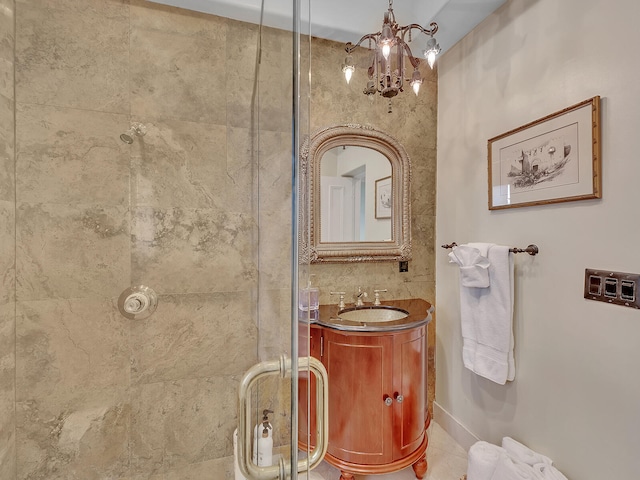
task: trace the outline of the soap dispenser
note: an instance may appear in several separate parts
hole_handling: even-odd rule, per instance
[[[262,422],[255,425],[253,433],[253,449],[252,460],[255,465],[262,466],[270,466],[272,461],[273,433],[273,428],[269,421],[268,414],[274,412],[266,409],[263,412]]]
[[[271,466],[273,463],[273,440],[271,432],[268,427],[263,427],[261,437],[258,441],[258,452],[257,465],[262,467]]]
[[[315,274],[310,274],[307,287],[300,290],[299,293],[299,309],[303,311],[315,311],[319,309],[319,288],[311,286],[311,277],[315,276]]]

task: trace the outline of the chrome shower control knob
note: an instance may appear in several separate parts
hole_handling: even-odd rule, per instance
[[[124,304],[124,309],[126,313],[133,314],[137,314],[142,312],[147,309],[149,305],[149,301],[148,297],[140,293],[133,293],[126,298]]]
[[[118,300],[118,308],[120,312],[125,318],[132,319],[143,319],[148,317],[156,310],[158,301],[156,293],[150,288],[143,285],[127,288],[120,296]]]
[[[393,403],[393,399],[391,398],[392,397],[386,396],[384,400],[385,405],[387,406],[391,406]]]

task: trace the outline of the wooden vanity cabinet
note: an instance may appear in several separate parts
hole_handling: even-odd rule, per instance
[[[374,474],[391,472],[413,465],[417,478],[422,478],[426,472],[425,454],[428,441],[426,431],[428,425],[426,391],[426,325],[390,332],[365,332],[345,331],[314,325],[311,329],[312,355],[321,360],[328,372],[329,386],[329,439],[326,460],[341,470],[343,479],[350,479],[355,474]],[[306,392],[302,392],[301,405],[306,405]]]

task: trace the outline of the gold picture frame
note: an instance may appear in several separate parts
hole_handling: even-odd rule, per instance
[[[600,97],[596,96],[488,140],[488,209],[494,210],[601,198],[601,162]]]

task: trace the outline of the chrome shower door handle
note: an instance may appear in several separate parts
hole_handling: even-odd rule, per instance
[[[299,460],[297,468],[298,473],[315,468],[323,459],[327,452],[329,431],[328,412],[329,407],[328,386],[328,374],[323,364],[317,359],[313,357],[300,357],[298,361],[299,370],[303,368],[307,368],[314,373],[316,380],[316,447],[309,454],[307,458]]]
[[[290,361],[282,356],[279,360],[265,361],[251,367],[242,378],[239,391],[239,400],[238,451],[238,465],[242,473],[246,478],[254,480],[265,480],[284,479],[286,474],[286,465],[284,459],[280,458],[277,465],[267,466],[258,466],[251,461],[251,388],[262,378],[278,374],[284,378],[291,369]]]
[[[251,460],[251,437],[252,431],[250,421],[252,412],[251,405],[251,388],[259,380],[267,376],[279,374],[282,378],[291,373],[291,360],[283,356],[278,360],[263,362],[255,365],[248,370],[242,379],[239,392],[238,465],[243,475],[252,480],[284,480],[291,475],[291,465],[284,459],[280,457],[278,465],[264,467],[255,465]],[[321,462],[327,452],[328,432],[328,378],[326,370],[320,361],[312,357],[303,357],[298,359],[298,368],[307,368],[315,374],[316,380],[316,413],[317,439],[316,446],[306,458],[298,461],[297,471],[301,472],[315,467]]]

